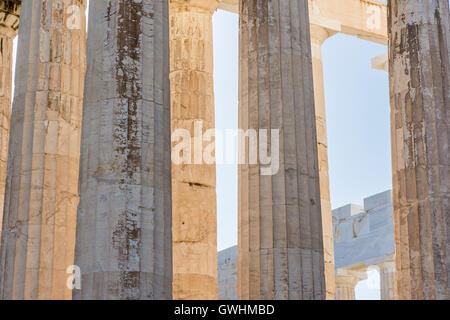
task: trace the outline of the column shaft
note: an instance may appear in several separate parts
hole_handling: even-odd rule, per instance
[[[351,276],[339,276],[339,275],[335,277],[336,279],[335,299],[338,300],[355,300],[355,288],[358,282],[358,278]]]
[[[320,187],[323,236],[326,294],[326,298],[332,300],[335,295],[334,247],[332,221],[332,214],[330,198],[329,165],[328,167],[328,143],[327,138],[326,115],[324,88],[324,81],[322,57],[322,44],[330,35],[326,29],[315,25],[311,25],[312,67],[313,65],[314,91],[317,135]]]
[[[5,189],[6,179],[10,124],[11,108],[12,82],[13,44],[13,40],[16,36],[18,31],[20,10],[21,6],[19,2],[10,0],[0,2],[0,12],[2,12],[2,18],[0,21],[0,243],[1,241],[1,232],[2,226]]]
[[[35,0],[22,2],[14,105],[12,111],[2,242],[0,257],[0,299],[70,299],[73,292],[66,286],[67,268],[73,264],[74,256],[77,195],[82,104],[85,66],[85,1],[67,0]]]
[[[449,267],[450,251],[450,158],[449,146],[450,126],[450,46],[449,4],[447,0],[426,1],[416,0],[403,1],[391,0],[388,5],[391,115],[391,126],[393,169],[394,220],[396,251],[396,287],[399,299],[450,299]]]
[[[335,300],[355,300],[355,289],[358,282],[367,279],[367,273],[361,270],[357,271],[346,269],[338,269],[335,276],[336,282]]]
[[[78,210],[76,251],[75,262],[80,268],[82,277],[81,290],[74,290],[74,299],[172,299],[172,280],[170,134],[169,48],[168,1],[150,0],[92,0],[90,6],[88,56],[81,150],[80,185],[80,204]]]
[[[382,263],[378,264],[380,276],[380,284],[381,300],[395,300],[395,261],[387,261]]]
[[[246,164],[239,165],[239,237],[238,294],[240,299],[325,299],[324,263],[315,113],[309,29],[308,1],[304,0],[295,1],[275,0],[270,2],[257,0],[243,0],[240,4],[240,98],[239,127],[244,130],[255,130],[260,139],[260,157],[256,165],[246,158]],[[240,148],[250,159],[258,141],[253,140],[247,144],[241,140]],[[262,163],[261,156],[268,153],[272,155],[271,168]],[[262,142],[266,132],[269,141],[269,147]],[[279,155],[279,171],[276,162]]]
[[[174,299],[217,299],[217,247],[216,202],[216,170],[215,163],[207,163],[203,157],[203,150],[210,142],[202,140],[202,135],[206,130],[215,128],[214,92],[213,83],[213,40],[212,15],[217,6],[217,0],[194,0],[190,1],[178,0],[170,0],[171,83],[172,129],[173,135],[183,130],[189,133],[191,148],[187,160],[180,164],[172,163],[173,243],[173,267],[174,271],[173,288]]]

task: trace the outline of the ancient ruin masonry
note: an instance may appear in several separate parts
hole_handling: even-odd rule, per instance
[[[169,18],[168,5],[165,1],[151,0],[134,1],[130,0],[90,0],[90,15],[86,85],[84,104],[80,175],[80,204],[78,209],[76,254],[74,263],[80,267],[82,282],[81,290],[74,290],[74,299],[172,299],[172,263],[170,153],[169,33]]]
[[[12,79],[13,69],[12,71],[13,53],[13,40],[16,36],[18,32],[20,16],[21,1],[13,0],[0,2],[0,243],[1,239],[3,214],[3,208],[5,189],[7,166],[10,125],[11,111]]]
[[[66,286],[67,267],[73,265],[74,258],[78,176],[81,128],[82,101],[84,87],[86,30],[84,12],[85,0],[27,1],[22,2],[14,101],[12,112],[2,238],[0,257],[0,299],[72,299],[72,290]],[[75,25],[72,20],[73,13],[70,8],[74,3],[80,9]]]
[[[396,252],[396,290],[399,299],[450,299],[450,168],[449,138],[450,134],[450,24],[449,5],[447,0],[426,1],[416,0],[403,1],[390,0],[388,10],[389,37],[390,41],[389,56],[393,177],[394,217]]]
[[[325,284],[321,208],[314,101],[313,78],[309,29],[308,1],[304,0],[289,2],[277,0],[268,5],[256,0],[243,0],[240,6],[240,83],[239,127],[245,131],[249,129],[268,129],[270,138],[272,130],[280,129],[280,170],[273,175],[261,175],[262,164],[239,165],[239,238],[238,299],[325,299]],[[250,150],[247,143],[245,150]]]
[[[190,132],[192,151],[188,160],[180,164],[172,163],[173,247],[173,268],[174,272],[173,287],[174,299],[217,299],[217,261],[216,170],[215,163],[206,163],[203,158],[202,147],[208,144],[202,140],[198,141],[206,130],[215,128],[215,121],[213,81],[213,39],[212,16],[218,5],[217,0],[170,0],[170,29],[171,67],[170,78],[171,90],[172,134],[183,128]]]

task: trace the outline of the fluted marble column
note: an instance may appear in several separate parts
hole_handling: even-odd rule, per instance
[[[343,269],[338,270],[335,278],[336,280],[336,285],[335,300],[355,300],[355,288],[358,283],[359,282],[366,279],[367,277],[366,273],[357,271],[347,270]]]
[[[182,129],[189,131],[192,137],[192,153],[197,152],[197,156],[191,155],[191,160],[180,164],[172,163],[172,176],[173,190],[172,194],[173,216],[173,268],[174,272],[173,287],[174,299],[217,299],[217,237],[216,202],[216,173],[215,164],[208,163],[198,157],[203,155],[195,140],[200,138],[200,130],[204,131],[215,128],[215,119],[213,81],[213,39],[212,16],[218,5],[218,0],[170,0],[171,84],[172,132]],[[199,141],[204,147],[210,143]],[[197,130],[193,129],[197,122]]]
[[[0,256],[0,299],[70,299],[73,293],[66,286],[68,266],[73,265],[74,255],[78,176],[82,105],[85,65],[85,1],[73,0],[30,0],[22,2],[14,101],[12,112],[2,240]]]
[[[76,251],[75,262],[81,269],[81,290],[74,290],[74,299],[172,299],[171,195],[169,57],[168,2],[156,0],[90,0],[88,55],[82,137],[80,177],[80,204],[78,210]]]
[[[384,261],[377,265],[379,270],[380,278],[380,284],[381,300],[395,300],[395,261]]]
[[[326,298],[330,300],[334,298],[335,294],[334,247],[332,221],[332,214],[330,198],[329,165],[328,167],[328,146],[326,120],[326,113],[324,89],[324,81],[322,57],[322,45],[326,39],[333,35],[331,32],[324,28],[316,25],[311,25],[311,36],[312,58],[314,85],[316,124],[318,149],[319,172],[323,237],[325,278],[326,290]]]
[[[19,18],[21,5],[20,1],[12,0],[4,0],[0,2],[0,243],[1,241],[1,234],[3,215],[3,209],[5,189],[8,153],[8,148],[10,124],[11,108],[12,82],[12,76],[13,72],[12,68],[13,58],[13,40],[17,35],[19,24]]]
[[[238,294],[240,299],[325,299],[324,259],[319,182],[319,177],[311,52],[309,30],[308,2],[304,0],[295,1],[283,0],[266,1],[244,0],[240,4],[240,96],[239,127],[244,130],[251,129],[271,129],[267,136],[277,135],[275,130],[279,128],[279,151],[275,142],[270,147],[273,155],[279,153],[279,170],[270,175],[262,175],[262,163],[239,165],[239,237]],[[250,147],[246,145],[244,149],[248,156]]]
[[[388,3],[390,92],[391,102],[391,124],[393,172],[394,218],[396,253],[396,287],[399,299],[450,299],[450,154],[449,150],[450,122],[450,45],[449,5],[447,0],[424,1],[420,0],[392,0]]]

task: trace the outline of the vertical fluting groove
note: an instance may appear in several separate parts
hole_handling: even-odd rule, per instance
[[[12,128],[9,146],[9,154],[4,215],[6,221],[3,230],[1,254],[0,297],[4,299],[72,299],[71,291],[66,285],[66,270],[74,261],[74,237],[77,196],[75,189],[77,185],[82,105],[85,65],[85,2],[77,0],[22,1],[22,6],[16,79],[15,99],[12,112]],[[73,6],[79,9],[73,23]]]
[[[249,236],[249,246],[239,243],[239,278],[238,295],[240,299],[321,299],[325,298],[322,232],[316,134],[308,12],[307,1],[294,2],[285,0],[264,1],[256,0],[246,0],[240,2],[240,129],[264,129],[269,131],[280,130],[280,170],[270,177],[260,175],[261,163],[240,165],[239,178],[240,191],[239,198],[239,237],[241,241]],[[248,152],[250,148],[247,144],[239,148]],[[248,182],[248,190],[242,187]],[[276,147],[269,143],[268,149]],[[250,171],[247,176],[246,167]]]
[[[313,130],[308,132],[307,140],[309,143],[308,153],[316,155],[308,158],[309,165],[308,172],[314,172],[309,175],[310,188],[312,191],[309,200],[311,204],[311,218],[313,222],[312,227],[312,237],[314,285],[314,299],[323,299],[322,293],[326,291],[323,272],[324,261],[323,236],[320,189],[317,136],[315,111],[314,107],[314,113],[304,113],[310,117],[306,119],[306,123],[312,123]],[[308,84],[313,83],[312,58],[310,33],[309,14],[303,16],[300,14],[304,11],[308,12],[308,2],[299,2],[299,10],[300,20],[303,24],[299,27],[304,31],[299,38],[301,40],[300,44],[307,43],[307,46],[302,46],[302,51],[301,56],[303,59],[303,65],[305,69],[304,73],[309,81],[303,81],[305,96],[305,104],[314,103],[314,90],[310,90]],[[317,203],[320,205],[315,205]]]
[[[258,100],[257,111],[258,119],[257,128],[266,128],[270,127],[270,88],[267,82],[269,62],[268,57],[267,10],[268,3],[265,1],[257,0],[257,14],[262,18],[257,20],[257,62],[258,66],[257,73],[257,86]],[[259,192],[258,197],[258,201],[260,205],[259,224],[259,241],[261,249],[260,254],[260,278],[274,279],[273,265],[273,228],[269,228],[272,223],[272,207],[271,176],[259,176],[258,186]],[[270,300],[273,299],[274,285],[274,281],[261,281],[260,286],[261,295],[262,299]],[[268,142],[268,147],[270,151],[270,142]],[[259,150],[264,153],[268,150]]]
[[[261,296],[261,268],[260,220],[259,185],[259,166],[256,164],[249,164],[249,223],[250,231],[249,235],[250,243],[249,275],[250,279],[250,298]],[[248,72],[249,82],[248,94],[249,96],[249,129],[252,130],[258,129],[259,116],[258,111],[259,96],[258,91],[258,35],[257,30],[258,18],[258,2],[256,1],[249,1],[249,38],[248,42],[249,54],[249,74]],[[257,135],[259,138],[259,131]]]
[[[90,2],[90,20],[88,46],[88,56],[81,150],[80,185],[80,204],[78,208],[75,263],[81,268],[81,290],[74,290],[74,299],[119,299],[123,300],[150,299],[172,299],[171,244],[171,202],[166,200],[171,193],[170,152],[170,114],[168,6],[156,0],[145,0],[138,2],[131,0],[98,0]]]
[[[381,300],[395,300],[395,261],[388,260],[378,264],[378,266],[380,277],[380,294]]]
[[[7,168],[9,135],[10,131],[11,109],[12,92],[13,60],[13,40],[16,36],[18,31],[19,19],[21,4],[12,0],[4,1],[0,3],[3,16],[0,22],[0,243],[1,241],[3,214]]]
[[[173,269],[172,232],[165,232],[161,241],[164,241],[164,259],[162,262],[164,270],[164,293],[168,296],[173,296],[172,289]],[[164,172],[171,173],[171,168],[172,164],[171,159],[171,153],[164,152]],[[171,231],[173,223],[172,214],[164,215],[165,228]],[[172,208],[172,194],[171,193],[164,193],[164,206],[167,207]],[[170,34],[170,28],[168,23],[162,23],[161,38],[162,40],[166,35]],[[170,77],[166,77],[161,74],[160,76],[163,81],[163,87],[170,87]],[[163,119],[164,123],[171,124],[171,112],[167,113],[163,113]],[[160,10],[163,12],[169,12],[169,4],[166,2],[161,2],[161,6]],[[163,70],[170,70],[170,59],[165,59],[162,65]],[[163,96],[163,104],[170,106],[170,93]],[[170,135],[165,135],[165,145],[171,146],[171,139]],[[170,56],[169,42],[167,42],[166,49]]]
[[[286,146],[282,159],[287,157],[284,176],[288,182],[286,189],[289,195],[288,204],[289,204],[286,225],[289,242],[282,245],[287,247],[288,253],[285,253],[288,261],[288,265],[284,267],[280,274],[278,284],[284,292],[285,298],[287,293],[291,299],[302,299],[301,251],[291,249],[300,247],[300,220],[298,214],[299,192],[298,194],[297,159],[297,141],[295,113],[293,57],[291,52],[285,48],[292,48],[290,13],[291,3],[286,1],[278,1],[279,8],[278,23],[280,26],[279,36],[275,32],[274,36],[280,38],[280,52],[281,78],[282,102],[282,131],[286,137]],[[286,280],[291,280],[292,287]]]
[[[449,130],[450,114],[448,108],[450,101],[450,91],[449,40],[450,34],[448,1],[440,0],[425,2],[416,0],[412,1],[391,0],[388,5],[391,111],[392,157],[393,163],[394,217],[396,252],[396,291],[398,299],[448,299],[450,295],[449,277],[450,243],[450,176]]]
[[[6,188],[5,192],[4,219],[1,250],[2,267],[3,271],[0,280],[0,298],[5,299],[8,297],[13,297],[19,299],[23,298],[23,286],[20,288],[14,287],[15,278],[9,275],[13,274],[23,280],[23,274],[16,274],[15,254],[18,252],[15,240],[8,241],[8,237],[4,237],[9,225],[14,225],[18,215],[18,207],[22,202],[22,194],[18,202],[11,201],[15,193],[19,191],[20,185],[20,175],[15,174],[10,177],[7,176],[7,184],[10,178],[11,188]],[[30,65],[30,69],[20,68],[19,66],[28,62],[28,54],[18,55],[18,60],[16,66],[16,75],[14,100],[23,103],[23,109],[27,107],[25,94],[30,84],[33,91],[32,83],[29,84],[28,77],[28,72],[34,76],[36,64]],[[25,133],[25,118],[29,118],[29,112],[27,112],[20,118],[20,113],[12,113],[11,118],[12,131],[16,132],[13,137],[10,133],[10,146],[12,141],[21,141]],[[39,28],[39,15],[32,16],[32,7],[28,6],[21,9],[21,15],[23,20],[21,24],[23,29]],[[36,50],[38,37],[34,37],[35,42],[19,41],[18,48],[18,52],[29,52],[30,55],[37,54],[33,52]],[[21,169],[16,167],[12,169],[12,157],[14,156],[17,163],[22,163],[22,153],[12,155],[9,149],[7,173],[8,171]],[[35,10],[40,10],[41,3],[38,1],[33,4]],[[24,224],[21,231],[26,233],[27,224]],[[16,256],[19,258],[23,257],[23,253]],[[16,81],[19,79],[28,79],[25,81]],[[22,259],[19,263],[25,263]],[[27,123],[31,123],[28,119]],[[23,248],[23,241],[21,243]],[[18,292],[19,296],[15,294]]]
[[[273,235],[274,241],[274,271],[275,291],[274,298],[286,298],[292,288],[285,285],[287,279],[291,279],[294,283],[293,288],[295,286],[295,282],[294,278],[300,274],[292,271],[296,268],[289,268],[294,259],[288,259],[288,253],[290,233],[290,226],[287,222],[288,208],[289,203],[286,197],[286,181],[288,178],[283,175],[276,175],[271,177],[274,185],[272,192],[274,203]],[[268,15],[279,18],[274,21],[268,20],[269,27],[268,36],[270,56],[269,64],[271,105],[279,105],[281,108],[271,108],[271,120],[270,124],[271,128],[281,128],[283,125],[283,113],[285,110],[285,104],[282,98],[282,90],[281,83],[282,79],[280,26],[279,22],[280,16],[280,12],[279,3],[268,3]],[[280,155],[280,170],[285,171],[285,157],[284,153],[285,139],[286,135],[284,131],[280,131]],[[276,219],[276,215],[279,215],[280,219]]]
[[[143,259],[140,260],[140,268],[143,269],[148,261],[154,261],[154,264],[149,266],[151,274],[159,273],[164,275],[164,271],[160,266],[159,258],[155,251],[160,245],[158,233],[164,230],[164,225],[161,225],[161,216],[154,216],[141,215],[141,225],[153,224],[153,231],[147,242],[143,238],[141,246],[149,249],[145,251],[142,251]],[[156,191],[161,188],[160,179],[155,179],[155,174],[158,165],[161,165],[163,160],[158,153],[160,148],[164,146],[164,141],[160,140],[165,138],[163,133],[160,129],[160,125],[157,120],[158,114],[154,108],[150,115],[150,119],[154,119],[155,125],[154,136],[155,142],[148,148],[154,152],[147,155],[142,154],[142,163],[148,162],[152,164],[152,170],[148,173],[150,184],[155,186]],[[144,83],[143,86],[149,85],[153,86],[153,90],[155,90],[154,83],[158,81],[163,84],[164,78],[158,77],[164,72],[156,73],[161,70],[154,70],[158,67],[154,58],[152,64],[143,65],[140,77],[145,81],[144,74],[149,74],[151,83]],[[153,276],[150,283],[156,283],[158,285],[154,286],[156,295],[164,296],[164,283],[158,283],[156,277]],[[143,48],[152,47],[161,40],[159,38],[161,31],[157,30],[158,24],[153,24],[154,32],[156,40],[149,44],[144,44]],[[155,209],[158,210],[165,207],[159,203],[160,195],[153,191],[153,198],[155,202]],[[140,286],[145,287],[146,285],[145,280],[141,279]],[[141,189],[140,199],[142,200],[146,196]],[[141,118],[144,119],[143,108],[141,111]],[[153,2],[154,7],[159,4]],[[148,129],[142,126],[143,131]],[[142,30],[143,33],[148,30]],[[145,99],[148,97],[142,97]]]
[[[298,156],[298,123],[298,116],[295,109],[296,104],[295,97],[295,92],[298,84],[294,83],[295,61],[293,47],[293,40],[294,34],[292,16],[295,3],[286,1],[278,1],[280,9],[279,17],[280,35],[276,35],[280,40],[281,51],[280,59],[282,78],[281,77],[282,97],[282,115],[283,119],[281,128],[286,136],[286,147],[282,159],[287,158],[285,170],[282,174],[290,184],[287,187],[289,210],[283,232],[287,233],[289,241],[281,245],[288,248],[283,250],[285,256],[281,264],[283,268],[280,271],[282,275],[278,280],[278,285],[281,289],[277,299],[302,299],[303,295],[302,284],[303,284],[302,271],[301,250],[296,249],[300,248],[301,240],[301,222],[298,214],[299,202]]]
[[[298,77],[306,78],[301,53],[300,45],[294,40],[301,41],[300,37],[302,32],[299,28],[302,17],[299,14],[297,19],[293,20],[293,16],[296,16],[295,7],[296,3],[290,1],[288,17],[289,21],[289,45],[291,49],[290,54],[290,58],[292,65],[290,69],[292,80],[293,102],[293,108],[296,143],[294,147],[296,154],[296,166],[298,201],[298,207],[301,211],[302,207],[305,211],[298,216],[299,221],[300,239],[299,243],[301,264],[302,290],[302,299],[308,300],[312,299],[313,289],[312,250],[312,237],[310,209],[308,205],[309,199],[308,162],[307,133],[304,104],[304,84]]]
[[[215,163],[209,163],[203,158],[200,164],[196,156],[189,155],[191,163],[172,163],[173,197],[173,271],[174,275],[173,290],[175,299],[217,299],[217,235],[216,204],[216,180]],[[214,130],[215,123],[213,73],[213,35],[212,16],[219,3],[215,0],[199,1],[171,0],[169,3],[170,13],[171,69],[170,77],[171,85],[172,133],[182,131],[197,135],[195,127],[202,124],[202,135],[207,130]],[[198,149],[194,137],[191,150],[201,157],[203,151]],[[200,141],[204,149],[207,145],[206,141]],[[173,141],[174,145],[180,142]]]
[[[243,164],[239,163],[238,170],[239,177],[238,182],[239,189],[238,198],[238,242],[239,248],[238,271],[238,298],[248,300],[249,298],[249,254],[250,250],[249,243],[249,229],[248,216],[249,190],[248,186],[249,176],[249,170],[248,161]],[[248,47],[241,44],[247,43],[249,38],[248,28],[243,26],[248,26],[248,6],[245,4],[247,0],[242,0],[239,5],[239,22],[240,26],[239,37],[239,54],[241,58],[239,60],[239,107],[241,111],[238,115],[239,126],[242,130],[247,131],[249,127],[248,122],[248,118],[249,114],[248,109],[248,64],[242,61],[248,59]],[[246,152],[240,146],[238,149],[240,159],[245,156]]]

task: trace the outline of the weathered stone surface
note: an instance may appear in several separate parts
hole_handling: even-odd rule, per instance
[[[12,76],[13,72],[12,68],[13,56],[13,40],[17,34],[19,25],[19,18],[21,5],[21,1],[15,0],[2,0],[0,3],[0,240],[2,226],[4,197],[5,191],[8,151],[11,109]]]
[[[388,17],[390,45],[389,56],[393,174],[394,222],[395,228],[397,290],[399,299],[450,299],[450,154],[449,150],[450,122],[450,46],[449,4],[447,0],[424,1],[420,0],[390,0]]]
[[[67,267],[73,265],[75,238],[76,208],[78,201],[77,191],[82,105],[85,65],[85,33],[84,1],[66,0],[23,1],[20,26],[14,103],[12,113],[2,241],[0,256],[0,297],[4,299],[70,299],[73,293],[66,287]],[[80,7],[77,27],[71,24],[73,12],[69,8],[73,5]]]
[[[169,44],[168,2],[156,0],[90,0],[90,15],[88,49],[88,63],[83,120],[80,177],[80,204],[78,210],[76,254],[75,263],[81,268],[82,282],[81,290],[74,290],[74,299],[170,299],[172,295],[172,268],[170,140]]]
[[[173,215],[173,299],[217,299],[217,236],[216,213],[216,175],[215,164],[209,164],[202,161],[196,163],[193,156],[190,163],[172,164],[172,177],[173,191],[172,195]],[[213,42],[212,15],[218,5],[217,0],[170,0],[170,27],[171,67],[170,78],[171,84],[172,132],[182,129],[188,130],[193,138],[195,134],[194,123],[201,123],[204,131],[215,128],[213,77]],[[192,138],[192,152],[198,152],[195,142]],[[210,143],[202,141],[203,147]]]
[[[17,35],[19,26],[19,19],[21,7],[21,0],[0,0],[0,26],[2,29],[2,33],[5,34],[13,38]]]
[[[333,227],[330,197],[329,167],[328,164],[328,146],[327,135],[325,101],[322,55],[322,43],[334,33],[316,25],[311,25],[311,30],[312,64],[313,68],[314,88],[315,109],[316,119],[317,141],[319,167],[320,189],[323,237],[325,278],[326,288],[326,299],[330,300],[334,298],[335,292],[334,251],[333,240]]]
[[[251,0],[243,0],[240,7],[240,100],[239,127],[245,131],[249,129],[280,129],[280,171],[272,176],[260,175],[261,164],[239,165],[239,240],[238,295],[240,299],[325,299],[324,258],[319,183],[319,177],[311,52],[309,30],[308,5],[307,0],[291,1],[277,0],[269,2]],[[244,149],[248,152],[250,147],[246,145]]]
[[[344,269],[338,269],[336,273],[336,285],[335,300],[355,300],[355,288],[358,283],[359,282],[367,278],[366,272],[362,271],[356,271]]]
[[[392,258],[392,260],[385,261],[378,264],[378,268],[380,276],[380,293],[381,300],[395,300],[395,262]]]

